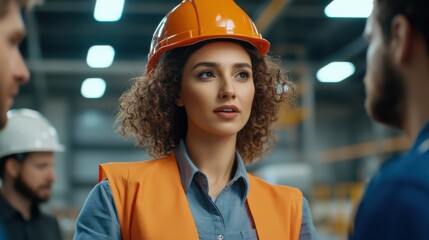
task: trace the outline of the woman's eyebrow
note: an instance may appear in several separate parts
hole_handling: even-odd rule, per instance
[[[233,65],[235,69],[236,68],[252,68],[250,64],[246,63],[237,63]]]
[[[211,62],[200,62],[198,63],[192,67],[192,70],[196,68],[201,66],[210,67],[217,67],[221,66],[217,63]],[[247,63],[236,63],[232,66],[235,68],[243,68],[248,67],[246,68],[251,68],[251,65]]]
[[[192,67],[192,70],[196,68],[201,66],[210,67],[218,67],[219,65],[218,63],[210,62],[200,62],[198,63]]]

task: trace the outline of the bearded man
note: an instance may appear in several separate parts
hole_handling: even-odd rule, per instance
[[[55,218],[44,213],[39,209],[39,204],[48,200],[50,196],[52,186],[55,180],[56,175],[54,165],[54,152],[63,151],[63,146],[59,143],[57,132],[47,120],[39,113],[35,111],[27,109],[9,110],[8,115],[7,125],[0,133],[0,179],[3,181],[0,189],[0,220],[6,233],[7,239],[19,240],[24,239],[30,239],[57,240],[61,239],[61,233],[58,222]]]
[[[402,239],[425,240],[429,238],[429,231],[427,227],[429,220],[429,64],[429,0],[375,0],[372,15],[368,18],[364,34],[369,44],[367,54],[367,69],[364,81],[367,95],[366,100],[366,109],[371,118],[379,122],[402,130],[414,144],[408,152],[401,156],[384,163],[372,179],[367,188],[356,215],[354,230],[350,239],[378,240],[382,239],[397,240]]]

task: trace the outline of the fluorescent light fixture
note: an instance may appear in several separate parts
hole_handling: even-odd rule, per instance
[[[87,56],[87,60],[86,60],[88,65],[93,68],[105,68],[110,67],[113,61],[115,53],[115,51],[113,47],[108,45],[96,45],[89,48]]]
[[[106,83],[103,79],[99,78],[88,78],[83,81],[81,88],[81,93],[83,97],[88,98],[100,98],[104,95],[106,88]]]
[[[326,16],[333,18],[367,18],[371,14],[373,6],[373,0],[334,0],[329,4],[327,5],[324,11]]]
[[[331,62],[319,70],[316,75],[318,79],[320,82],[333,83],[339,82],[354,74],[355,70],[355,66],[352,63],[348,62]]]
[[[121,18],[123,10],[124,2],[124,0],[97,0],[96,3],[94,11],[94,17],[97,21],[104,22],[112,22],[117,21]]]

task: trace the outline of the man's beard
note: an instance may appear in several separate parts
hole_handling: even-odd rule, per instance
[[[23,196],[30,200],[34,203],[41,203],[45,202],[49,199],[49,195],[45,196],[47,197],[42,197],[38,195],[36,191],[30,188],[28,185],[23,179],[21,174],[19,174],[17,178],[16,178],[14,182],[14,186],[17,192],[21,194]]]
[[[402,129],[404,122],[404,102],[405,93],[403,77],[395,70],[390,57],[385,54],[383,58],[382,71],[382,79],[374,80],[375,88],[371,96],[367,96],[366,103],[366,107],[369,114],[376,121],[398,128]]]

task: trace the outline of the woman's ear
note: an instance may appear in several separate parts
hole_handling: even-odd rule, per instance
[[[184,106],[183,102],[181,98],[176,98],[176,105],[179,107],[183,107]]]

